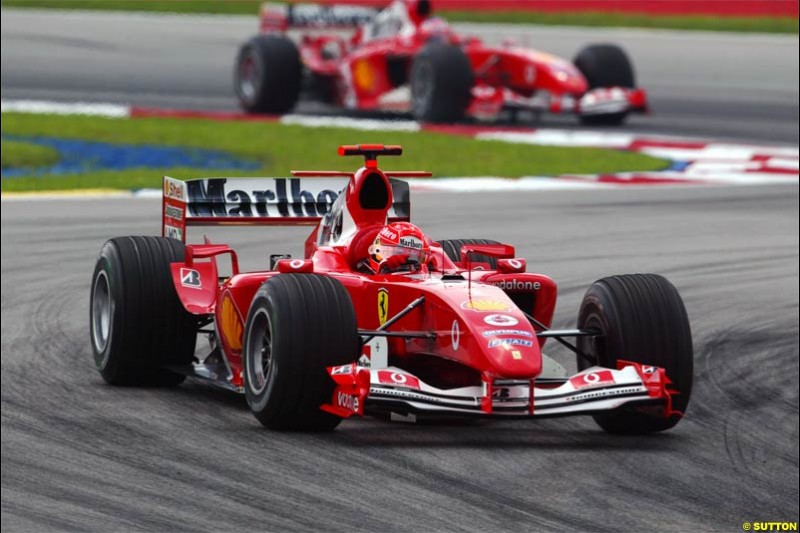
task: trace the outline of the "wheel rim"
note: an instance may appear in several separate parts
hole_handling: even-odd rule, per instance
[[[254,101],[257,90],[257,82],[260,73],[260,69],[258,64],[251,52],[247,52],[240,63],[239,68],[239,86],[240,92],[243,98],[249,101]]]
[[[424,114],[430,106],[429,104],[433,91],[433,71],[431,65],[427,63],[421,63],[416,66],[414,74],[411,84],[412,104],[417,115]]]
[[[259,309],[252,320],[250,329],[247,336],[248,340],[246,348],[247,368],[247,385],[254,394],[259,395],[265,391],[272,366],[272,333],[271,322],[265,309]]]
[[[101,270],[96,277],[94,283],[93,292],[91,326],[93,344],[98,353],[103,353],[107,347],[111,331],[111,320],[113,313],[113,304],[107,275],[105,271]],[[104,357],[102,363],[104,365],[106,361],[106,357]]]

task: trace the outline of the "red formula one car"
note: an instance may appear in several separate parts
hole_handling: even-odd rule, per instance
[[[97,367],[107,383],[125,385],[176,385],[189,375],[244,394],[254,414],[267,428],[326,431],[352,415],[372,415],[413,420],[419,417],[454,416],[521,418],[590,414],[610,432],[652,432],[674,427],[687,407],[692,383],[692,346],[690,328],[682,300],[673,285],[658,275],[626,275],[600,279],[589,288],[581,306],[576,329],[550,330],[556,302],[556,283],[545,275],[526,272],[527,264],[510,245],[474,239],[432,241],[410,222],[409,185],[399,178],[430,174],[379,170],[377,156],[401,154],[398,146],[362,145],[340,147],[340,154],[364,156],[367,164],[355,172],[294,171],[292,178],[225,178],[184,181],[164,178],[162,237],[121,237],[109,240],[99,254],[92,281],[90,335]],[[305,258],[272,255],[270,269],[240,273],[236,251],[224,244],[184,244],[187,226],[208,224],[315,225],[305,244]],[[572,375],[543,351],[549,338],[565,345],[577,355],[578,372]],[[230,275],[219,277],[218,259],[224,255],[230,260]]]
[[[261,17],[261,33],[242,46],[237,57],[234,78],[235,91],[243,108],[252,113],[286,113],[292,111],[302,91],[314,99],[350,109],[404,111],[425,122],[455,122],[465,117],[490,118],[505,110],[577,114],[585,124],[619,124],[632,112],[646,111],[646,92],[636,88],[632,65],[624,52],[614,45],[593,45],[582,50],[572,63],[545,53],[513,45],[487,46],[476,38],[458,36],[442,19],[431,16],[430,2],[426,0],[396,0],[383,11],[351,6],[283,5],[264,5]],[[292,28],[304,29],[298,47],[285,33]],[[350,27],[356,30],[348,39],[332,29]],[[328,33],[319,34],[319,29],[327,29]]]

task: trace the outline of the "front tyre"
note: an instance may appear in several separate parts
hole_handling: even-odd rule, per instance
[[[626,53],[619,46],[608,44],[586,46],[576,56],[572,61],[585,77],[589,85],[590,89],[612,87],[635,88],[635,79],[633,67]],[[581,122],[588,125],[619,125],[623,123],[629,114],[626,110],[621,112],[584,115],[580,117]]]
[[[234,72],[234,88],[242,108],[249,113],[285,114],[293,109],[299,97],[301,86],[302,66],[298,50],[294,43],[285,36],[275,35],[258,35],[250,40],[241,47],[237,56]]]
[[[191,364],[194,354],[197,324],[195,317],[186,311],[179,300],[170,274],[170,262],[184,262],[185,246],[174,239],[142,236],[138,237],[117,237],[106,242],[100,251],[93,274],[90,304],[90,338],[96,366],[105,381],[113,385],[164,386],[178,385],[185,377],[165,368],[172,365],[181,366]]]
[[[471,64],[468,58],[461,48],[438,41],[430,41],[413,60],[410,73],[411,111],[415,119],[426,122],[439,123],[457,122],[463,118],[471,99],[471,91],[474,81]]]
[[[243,361],[246,399],[254,415],[267,428],[281,430],[316,431],[332,430],[340,423],[341,418],[322,411],[319,406],[330,401],[334,390],[334,383],[327,371],[327,367],[352,363],[356,360],[360,345],[354,308],[348,292],[339,281],[331,277],[312,274],[279,274],[266,281],[257,292],[252,302],[245,328]]]
[[[596,337],[580,337],[577,342],[578,348],[596,359],[599,366],[616,369],[618,360],[630,361],[664,368],[668,377],[679,394],[672,396],[673,408],[685,413],[690,397],[693,378],[693,350],[690,326],[683,302],[676,288],[664,277],[652,274],[617,275],[596,281],[586,293],[580,308],[578,323],[578,329],[594,328],[602,333]],[[619,411],[594,416],[595,421],[607,432],[633,434],[663,431],[676,425],[681,417],[666,418],[654,413],[631,411]],[[582,370],[590,365],[584,359],[578,356],[578,368]]]

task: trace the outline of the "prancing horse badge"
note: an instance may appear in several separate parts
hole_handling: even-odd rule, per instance
[[[378,292],[378,296],[377,300],[378,306],[378,312],[379,322],[381,326],[385,324],[388,318],[388,308],[389,296],[388,289],[384,288],[380,288]]]

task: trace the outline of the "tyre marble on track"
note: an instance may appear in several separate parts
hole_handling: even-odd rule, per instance
[[[312,435],[266,432],[250,414],[242,398],[191,381],[173,390],[116,388],[105,385],[93,367],[87,330],[90,275],[97,252],[105,238],[125,234],[157,234],[159,202],[143,200],[2,202],[2,529],[273,530],[549,530],[738,529],[742,520],[798,520],[798,187],[760,187],[451,195],[432,193],[415,195],[415,219],[433,238],[496,238],[514,243],[533,269],[553,276],[561,287],[556,326],[573,327],[582,294],[593,280],[610,274],[651,271],[665,275],[682,291],[692,323],[696,357],[696,383],[687,418],[667,434],[628,438],[605,435],[587,418],[530,422],[472,423],[442,426],[393,424],[371,420],[345,422],[335,433]],[[231,242],[243,256],[244,269],[265,265],[269,253],[299,252],[307,229],[209,229],[212,239]],[[555,357],[574,369],[570,356],[550,346]]]

